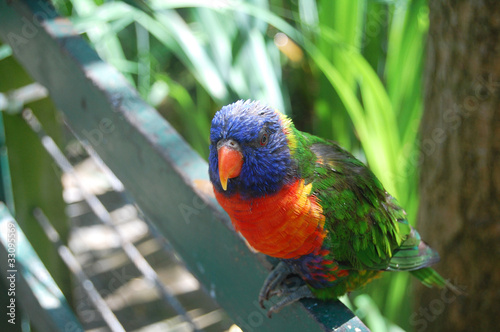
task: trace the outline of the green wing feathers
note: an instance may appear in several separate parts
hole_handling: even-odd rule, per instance
[[[298,161],[299,170],[307,182],[312,182],[314,192],[323,208],[326,219],[325,223],[328,233],[325,243],[341,266],[346,269],[369,270],[408,271],[427,286],[448,287],[455,290],[457,289],[444,279],[434,269],[427,267],[439,261],[439,255],[422,240],[419,234],[407,221],[405,212],[393,197],[388,194],[373,173],[361,162],[333,142],[319,139],[303,133],[299,145],[309,150],[307,161],[303,159]]]
[[[324,244],[333,252],[336,259],[342,266],[349,269],[370,270],[385,270],[396,251],[408,236],[410,229],[406,226],[400,228],[399,221],[405,219],[405,212],[397,204],[394,198],[387,194],[382,185],[372,172],[361,162],[333,142],[315,142],[309,147],[316,157],[314,171],[306,175],[306,181],[313,182],[313,191],[321,205],[326,218],[325,226],[329,233]]]

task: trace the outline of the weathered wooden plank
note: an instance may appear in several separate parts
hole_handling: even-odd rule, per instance
[[[18,311],[20,306],[25,313],[29,313],[30,318],[39,331],[69,331],[74,332],[83,330],[80,323],[74,315],[62,293],[50,275],[15,220],[10,214],[6,206],[0,202],[0,266],[2,279],[7,281],[8,294],[10,301],[7,311],[7,319],[10,324],[21,325],[21,318]]]
[[[52,98],[68,119],[70,125],[80,138],[88,141],[135,198],[138,204],[163,235],[167,238],[205,288],[245,331],[320,331],[332,329],[366,331],[366,327],[339,302],[326,303],[309,300],[286,308],[269,320],[257,302],[257,294],[268,272],[259,256],[251,253],[231,229],[228,217],[207,191],[197,184],[208,182],[207,165],[157,112],[140,99],[137,93],[115,69],[102,62],[95,53],[76,33],[69,22],[61,18],[43,1],[12,1],[0,0],[0,37],[12,46],[14,54],[32,76],[47,88]]]

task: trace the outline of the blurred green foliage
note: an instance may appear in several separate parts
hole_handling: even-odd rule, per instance
[[[422,76],[424,44],[428,26],[428,9],[426,0],[260,0],[242,1],[220,0],[211,1],[193,0],[135,0],[114,1],[92,0],[55,0],[56,8],[71,19],[79,31],[86,36],[102,58],[118,68],[138,90],[142,97],[158,109],[202,156],[207,157],[210,122],[213,115],[220,107],[239,99],[259,99],[290,115],[298,128],[337,141],[367,163],[384,184],[406,209],[410,222],[415,222],[418,202],[417,186],[418,154],[417,131],[422,110]],[[355,311],[375,331],[411,329],[409,321],[411,294],[408,274],[387,274],[362,291],[351,296]]]

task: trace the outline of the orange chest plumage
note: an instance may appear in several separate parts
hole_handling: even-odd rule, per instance
[[[218,201],[229,215],[236,230],[241,233],[251,246],[260,252],[270,256],[287,259],[306,255],[320,248],[326,235],[324,228],[325,218],[322,213],[322,208],[311,193],[312,185],[304,185],[304,180],[299,180],[285,186],[275,194],[253,199],[243,199],[240,194],[235,194],[228,198],[215,190],[215,195]]]

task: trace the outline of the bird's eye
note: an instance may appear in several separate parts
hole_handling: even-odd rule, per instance
[[[263,146],[267,145],[269,139],[268,134],[268,133],[264,131],[265,132],[261,133],[260,138],[260,145]]]

